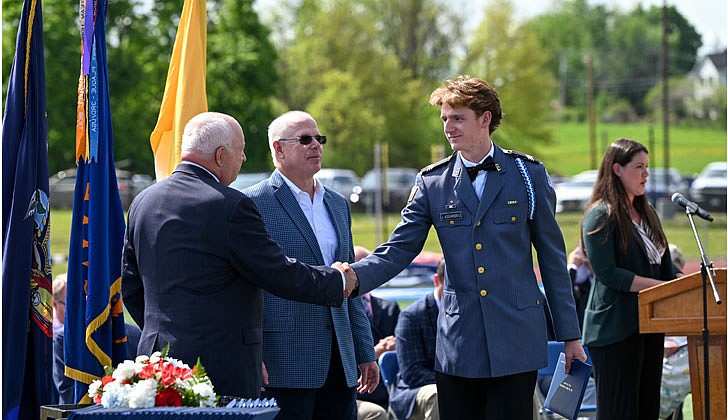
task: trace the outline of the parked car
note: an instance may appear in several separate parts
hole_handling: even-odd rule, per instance
[[[59,172],[49,177],[50,204],[51,208],[72,208],[73,206],[76,178],[76,168],[71,168]],[[132,174],[124,170],[116,169],[117,184],[123,209],[127,211],[135,194],[132,184]]]
[[[724,161],[710,163],[705,167],[691,185],[689,191],[690,199],[696,202],[702,207],[710,211],[720,211],[725,212],[727,203],[726,198],[728,185],[727,170],[728,164]]]
[[[593,188],[597,178],[597,170],[588,170],[575,175],[569,180],[555,186],[556,200],[557,198],[556,208],[556,212],[584,211],[588,202],[591,197]]]
[[[427,294],[432,292],[434,283],[433,279],[438,264],[443,254],[429,251],[422,251],[405,269],[396,276],[371,292],[375,296],[385,299],[413,301],[418,299]]]
[[[670,178],[666,189],[665,178],[668,172],[663,168],[648,168],[649,176],[646,185],[646,194],[649,201],[654,204],[659,200],[664,199],[670,199],[673,193],[678,192],[684,195],[688,193],[688,185],[687,181],[676,168],[670,168],[669,172]]]
[[[239,173],[236,178],[229,186],[236,189],[241,191],[246,188],[266,179],[270,176],[271,172],[257,172],[253,173]]]
[[[386,168],[384,179],[386,182],[386,188],[387,194],[383,193],[382,200],[383,211],[388,212],[399,212],[405,205],[414,184],[418,170],[411,168]],[[384,190],[385,186],[381,179],[379,171],[372,169],[366,173],[362,180],[362,190],[360,200],[361,206],[368,212],[374,212],[375,200],[376,191],[380,189]]]
[[[342,195],[347,199],[355,203],[359,200],[359,195],[361,192],[360,180],[354,171],[348,169],[322,168],[316,175],[319,181],[325,186],[334,190]]]

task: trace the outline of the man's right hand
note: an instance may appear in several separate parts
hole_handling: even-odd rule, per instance
[[[358,288],[359,281],[356,273],[352,267],[347,263],[343,263],[344,271],[346,280],[345,297],[350,297],[354,291],[354,290]]]
[[[337,269],[344,273],[345,282],[344,293],[344,298],[350,297],[358,285],[358,277],[355,272],[348,263],[336,262],[332,264],[332,267]]]

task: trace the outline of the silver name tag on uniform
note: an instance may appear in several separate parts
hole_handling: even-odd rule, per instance
[[[454,212],[440,213],[440,220],[443,221],[458,220],[462,220],[463,218],[462,213],[461,211],[458,211]]]

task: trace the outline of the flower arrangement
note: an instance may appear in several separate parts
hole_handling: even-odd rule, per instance
[[[145,408],[162,406],[214,407],[217,403],[217,398],[212,384],[199,360],[193,368],[178,360],[167,356],[168,346],[161,352],[155,352],[151,356],[141,355],[133,361],[127,360],[119,364],[116,369],[105,367],[105,374],[102,379],[93,381],[89,387],[88,394],[96,404],[100,404],[105,408],[127,407],[132,408]]]

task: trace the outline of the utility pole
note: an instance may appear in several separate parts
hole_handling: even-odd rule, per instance
[[[597,169],[596,151],[596,117],[594,95],[593,66],[593,60],[591,54],[587,53],[584,57],[585,68],[586,72],[587,109],[588,116],[589,136],[590,158],[590,169]]]
[[[670,175],[669,171],[670,165],[669,130],[670,107],[669,104],[669,46],[668,42],[669,32],[669,17],[668,13],[667,0],[663,0],[663,11],[662,18],[663,27],[662,48],[663,52],[662,69],[662,81],[663,87],[662,91],[663,125],[664,170],[665,172],[664,181],[665,187],[664,191],[669,195]]]

